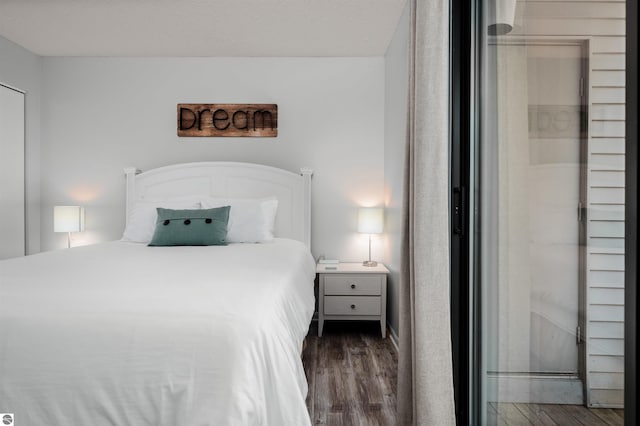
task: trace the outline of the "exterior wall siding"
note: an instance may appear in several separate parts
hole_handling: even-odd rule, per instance
[[[520,1],[516,14],[516,32],[520,26],[520,35],[587,39],[591,50],[588,81],[589,106],[587,172],[587,204],[586,315],[586,404],[591,407],[622,407],[624,398],[624,236],[625,88],[625,1],[582,0],[578,1],[548,1]]]

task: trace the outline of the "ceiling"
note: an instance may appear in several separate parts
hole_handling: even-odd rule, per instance
[[[0,35],[39,55],[48,56],[138,56],[144,57],[205,56],[240,57],[355,56],[383,56],[394,32],[406,0],[0,0]]]

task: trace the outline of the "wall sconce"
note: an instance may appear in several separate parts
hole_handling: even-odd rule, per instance
[[[379,234],[383,232],[384,212],[383,208],[360,208],[358,212],[358,232],[362,233],[369,234],[369,259],[363,262],[363,265],[372,267],[377,266],[377,262],[371,260],[371,234]]]
[[[77,206],[54,206],[54,232],[66,232],[68,235],[68,248],[70,248],[71,236],[71,232],[80,232],[84,231],[85,223],[85,211],[83,207]]]

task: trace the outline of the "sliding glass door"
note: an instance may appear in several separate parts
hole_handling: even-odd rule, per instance
[[[625,209],[625,1],[544,1],[478,0],[476,21],[475,134],[471,134],[470,161],[471,237],[472,316],[474,357],[475,415],[479,424],[573,424],[577,422],[624,422]]]

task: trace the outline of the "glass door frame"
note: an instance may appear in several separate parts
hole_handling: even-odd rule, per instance
[[[482,52],[477,32],[480,28],[482,0],[451,0],[451,172],[450,181],[451,297],[453,357],[457,425],[479,424],[480,406],[481,353],[480,290],[476,284],[479,271],[477,267],[478,241],[473,233],[477,216],[480,200],[475,200],[470,184],[474,174],[474,147],[478,134],[480,100],[478,96],[478,85],[481,75],[479,56]],[[625,417],[625,426],[638,424],[637,403],[638,348],[637,329],[638,320],[637,301],[637,239],[638,141],[637,120],[628,118],[637,117],[637,101],[640,96],[637,83],[638,65],[638,5],[636,0],[626,0],[626,61],[625,180]]]
[[[470,339],[475,333],[471,327],[476,321],[471,321],[472,288],[469,274],[471,269],[469,244],[471,240],[469,223],[470,169],[472,165],[470,154],[471,129],[475,125],[470,115],[473,102],[471,85],[473,76],[469,43],[473,35],[472,9],[474,1],[452,0],[451,7],[451,112],[451,145],[450,159],[451,169],[450,184],[451,220],[450,229],[451,253],[450,257],[451,283],[451,317],[454,391],[457,425],[471,424],[473,410],[470,390],[475,383],[470,374],[474,358]]]
[[[640,94],[638,87],[638,57],[637,53],[639,41],[638,34],[638,0],[626,0],[626,77],[625,84],[626,88],[625,143],[625,271],[625,378],[624,382],[625,392],[625,425],[636,425],[640,420],[637,413],[638,351],[638,342],[637,335],[638,313],[637,309],[638,299],[637,288],[638,284],[636,259],[638,234],[637,221],[638,161],[638,98]]]

